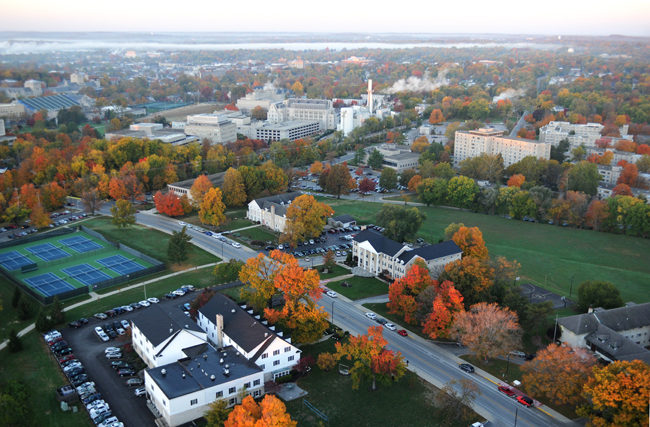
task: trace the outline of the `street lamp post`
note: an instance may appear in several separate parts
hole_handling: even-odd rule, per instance
[[[575,272],[572,276],[571,280],[570,289],[570,298],[572,294],[572,289],[574,281],[575,276]]]
[[[510,357],[510,353],[508,353],[507,360],[507,365],[506,370],[504,376],[504,378],[506,378],[508,374],[509,370]]]
[[[514,427],[518,426],[517,425],[518,411],[518,407],[514,408],[516,409],[515,418]]]
[[[334,303],[336,302],[332,301],[332,317],[331,315],[332,320],[332,324],[334,324]]]

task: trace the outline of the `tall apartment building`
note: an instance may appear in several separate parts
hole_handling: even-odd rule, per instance
[[[5,118],[11,119],[15,119],[21,117],[25,114],[25,105],[15,101],[11,103],[0,104],[0,117]]]
[[[591,147],[595,146],[595,142],[600,138],[603,125],[597,123],[577,124],[572,124],[568,122],[560,121],[552,121],[540,129],[539,140],[557,146],[561,140],[566,139],[570,142],[571,149],[583,145],[586,147]]]
[[[216,113],[212,114],[202,114],[192,115],[187,117],[187,123],[184,130],[186,135],[192,135],[202,139],[208,139],[214,144],[223,144],[236,141],[237,135],[237,127],[229,117],[228,119],[227,114]]]
[[[492,155],[500,154],[506,167],[519,161],[528,156],[533,156],[537,158],[550,159],[551,143],[514,137],[504,136],[503,131],[483,128],[478,130],[466,131],[458,131],[455,133],[454,154],[454,163],[456,166],[465,159],[475,157],[485,153]]]
[[[267,120],[271,123],[277,123],[296,120],[303,121],[317,121],[319,124],[319,130],[337,129],[337,115],[332,103],[330,100],[318,99],[297,99],[293,98],[284,101],[271,104],[267,116]]]
[[[268,141],[278,141],[282,139],[288,139],[292,141],[313,135],[319,132],[320,126],[318,121],[305,121],[293,120],[276,123],[265,123],[260,126],[256,126],[253,128],[255,133],[253,138]]]

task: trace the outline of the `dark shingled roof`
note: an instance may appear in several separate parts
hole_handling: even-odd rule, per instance
[[[359,243],[366,241],[368,241],[373,248],[378,252],[384,253],[390,256],[393,256],[403,248],[403,245],[385,236],[379,232],[373,229],[367,229],[357,234],[354,240]]]
[[[180,310],[176,307],[172,306],[164,306],[157,304],[152,304],[145,313],[141,313],[133,322],[142,332],[153,345],[156,346],[177,332],[183,329],[204,333],[195,323]]]
[[[146,371],[167,397],[171,399],[201,390],[206,389],[254,374],[262,372],[259,367],[238,353],[234,347],[227,347],[217,351],[211,346],[202,344],[182,350],[188,357],[173,363],[150,369]],[[224,368],[227,363],[230,374],[225,375]]]
[[[254,200],[262,210],[270,210],[271,206],[275,206],[275,214],[281,216],[285,215],[287,207],[290,205],[293,200],[303,194],[300,192],[291,192],[287,193],[256,199]]]
[[[578,335],[593,332],[597,329],[599,324],[603,324],[615,331],[621,331],[643,327],[650,325],[650,303],[634,304],[622,307],[607,310],[599,309],[594,310],[594,312],[561,318],[558,321],[561,325]]]
[[[399,257],[399,259],[404,261],[404,263],[408,263],[414,256],[419,256],[426,260],[430,260],[456,254],[463,252],[454,241],[450,240],[434,245],[427,245],[402,253]]]
[[[223,294],[217,293],[198,311],[215,324],[217,314],[222,314],[224,322],[224,332],[245,351],[249,352],[270,338],[274,337],[276,334],[265,325],[261,323],[261,320],[256,319]]]
[[[356,221],[354,217],[350,215],[346,214],[341,214],[343,215],[340,215],[332,217],[332,220],[343,223],[355,222]]]
[[[650,352],[636,343],[604,325],[599,324],[596,330],[585,337],[585,340],[596,347],[596,350],[607,357],[612,360],[625,360],[629,361],[636,360],[641,360],[647,363],[650,363]]]

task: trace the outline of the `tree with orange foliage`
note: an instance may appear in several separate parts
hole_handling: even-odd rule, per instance
[[[501,308],[498,304],[482,302],[471,306],[468,311],[458,312],[451,328],[451,334],[479,358],[484,359],[499,357],[521,347],[521,338],[522,332],[519,326],[516,313],[507,308]]]
[[[614,124],[619,127],[620,127],[628,123],[629,123],[629,117],[626,115],[617,115],[614,121]]]
[[[301,82],[297,80],[296,80],[292,86],[291,85],[291,90],[297,95],[301,97],[304,91],[304,88]]]
[[[609,209],[606,201],[594,200],[589,204],[587,211],[585,215],[585,221],[587,226],[592,227],[595,231],[599,231],[600,227],[609,216]]]
[[[433,302],[432,310],[423,324],[423,332],[433,339],[440,338],[448,338],[449,334],[449,330],[454,319],[455,314],[463,310],[463,298],[450,281],[444,281],[440,283],[435,282],[434,286],[436,295]]]
[[[488,250],[483,239],[482,233],[478,227],[468,227],[462,226],[453,234],[452,239],[460,248],[463,252],[463,257],[472,257],[483,260],[488,258]]]
[[[469,256],[450,263],[446,265],[438,280],[450,280],[458,290],[464,296],[464,302],[466,306],[480,301],[484,301],[488,292],[494,283],[494,268],[489,265],[486,259],[482,260]]]
[[[153,195],[154,203],[158,212],[166,215],[172,217],[181,216],[185,213],[182,205],[180,199],[174,192],[170,191],[164,194],[160,190]]]
[[[593,368],[593,375],[583,387],[583,395],[589,403],[578,409],[577,413],[581,416],[588,417],[592,425],[597,426],[648,426],[648,402],[650,398],[650,367],[641,360],[632,361],[616,361],[606,366]]]
[[[633,194],[629,185],[622,183],[620,183],[615,186],[612,190],[612,196],[622,195],[625,196],[633,196]]]
[[[320,172],[321,174],[323,170],[323,166],[322,162],[318,161],[314,161],[310,167],[310,172],[311,174],[320,175]]]
[[[434,281],[425,267],[416,262],[410,267],[405,276],[394,281],[389,288],[389,301],[387,305],[390,313],[402,316],[407,323],[415,325],[417,322],[416,313],[418,306],[416,298],[423,290],[433,285]]]
[[[636,164],[631,163],[624,165],[622,171],[617,181],[617,184],[625,184],[631,187],[636,186],[638,175],[638,170]]]
[[[115,200],[126,199],[128,195],[127,190],[124,183],[121,179],[117,177],[112,177],[109,183],[109,187],[108,192],[109,196]]]
[[[212,183],[206,175],[201,175],[195,179],[189,191],[194,208],[199,209],[201,206],[206,193],[212,188]]]
[[[438,124],[443,122],[444,121],[444,117],[442,111],[439,109],[433,109],[428,120],[430,124]]]
[[[65,203],[66,197],[67,195],[65,189],[60,186],[57,182],[50,182],[49,184],[45,185],[41,188],[41,202],[43,203],[43,207],[47,210],[51,210],[56,209],[62,207]]]
[[[646,155],[650,155],[650,146],[647,144],[639,144],[637,147],[637,154]]]
[[[35,188],[34,184],[23,184],[20,189],[20,199],[23,204],[29,209],[33,209],[36,205],[40,203],[40,191]]]
[[[507,186],[520,188],[522,186],[526,179],[524,175],[520,174],[515,174],[511,176],[507,182]]]
[[[367,334],[359,336],[350,336],[348,343],[337,342],[335,355],[338,360],[344,358],[354,363],[349,372],[352,379],[352,388],[357,391],[362,380],[370,379],[372,383],[371,390],[376,391],[378,381],[386,385],[398,380],[405,374],[406,368],[403,358],[399,352],[395,352],[386,348],[388,343],[383,336],[383,326],[370,326]]]
[[[294,246],[299,241],[319,236],[323,230],[328,217],[332,216],[334,212],[330,206],[324,203],[318,201],[311,195],[304,194],[295,198],[286,210],[286,224],[285,231],[280,238],[282,242],[289,242]]]
[[[620,151],[631,152],[633,153],[636,152],[637,146],[633,141],[626,140],[624,139],[620,139],[616,144],[616,149]]]
[[[267,394],[259,404],[249,395],[244,398],[241,404],[235,406],[224,423],[224,427],[293,427],[297,426],[297,422],[292,420],[290,416],[286,411],[286,407],[282,401],[271,394]]]
[[[421,184],[422,180],[422,176],[418,174],[419,175],[414,175],[409,181],[407,186],[409,191],[413,192],[417,192],[417,187]]]
[[[241,297],[257,311],[259,311],[268,306],[271,299],[276,292],[273,280],[285,256],[290,256],[283,252],[275,250],[270,253],[270,259],[260,253],[255,257],[248,258],[245,264],[241,269],[239,275],[239,279],[244,285],[241,291]]]
[[[411,151],[414,152],[421,153],[425,151],[430,145],[430,144],[426,136],[421,136],[417,138],[416,138],[412,144],[411,147]]]
[[[38,229],[45,228],[51,224],[51,220],[49,216],[45,210],[40,202],[38,202],[32,207],[30,215],[31,224]]]

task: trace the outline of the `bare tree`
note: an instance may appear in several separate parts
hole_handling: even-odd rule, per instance
[[[100,197],[96,189],[90,189],[92,190],[82,192],[82,202],[86,211],[92,215],[98,210],[100,209],[104,201]]]
[[[467,379],[452,380],[439,390],[435,397],[436,403],[440,411],[440,420],[443,425],[469,424],[474,416],[471,406],[476,398],[480,393],[477,385],[473,382]]]

